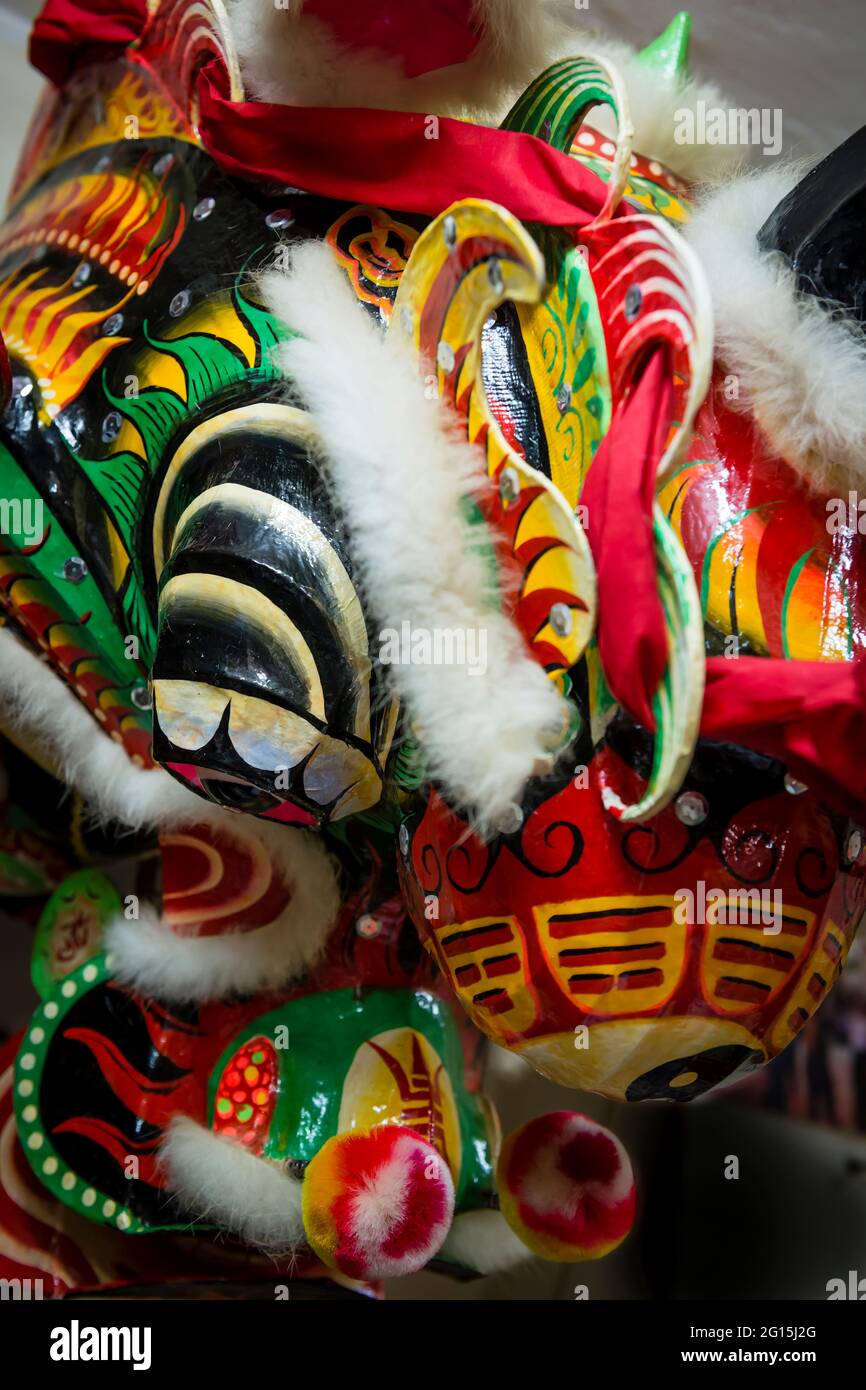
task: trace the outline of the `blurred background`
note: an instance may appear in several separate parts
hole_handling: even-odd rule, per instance
[[[502,1052],[491,1059],[489,1086],[507,1132],[534,1114],[559,1107],[583,1109],[618,1132],[636,1164],[641,1206],[634,1234],[618,1252],[597,1264],[557,1266],[530,1260],[517,1274],[458,1285],[430,1273],[401,1281],[388,1290],[392,1298],[572,1299],[585,1287],[590,1298],[826,1299],[828,1279],[866,1276],[866,969],[862,940],[841,982],[820,1014],[782,1059],[747,1091],[686,1105],[616,1105],[557,1089]],[[786,151],[797,156],[825,153],[862,125],[866,8],[863,0],[838,0],[819,6],[809,0],[694,0],[693,70],[716,81],[737,105],[782,108]],[[28,27],[39,7],[37,0],[4,0],[0,7],[0,184],[5,194],[41,83],[26,61]],[[0,982],[0,1033],[7,1035],[25,1023],[36,1000],[29,985],[30,931],[0,917],[4,941]],[[677,7],[669,0],[590,0],[590,9],[575,5],[576,23],[590,21],[639,46],[648,42],[668,23]],[[738,1160],[739,1178],[728,1177],[732,1157]]]

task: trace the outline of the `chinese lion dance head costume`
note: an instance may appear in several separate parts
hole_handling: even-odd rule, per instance
[[[722,99],[687,73],[688,15],[642,52],[568,26],[553,7],[488,0],[344,7],[333,0],[49,4],[34,27],[31,58],[50,80],[16,177],[0,247],[5,413],[0,428],[4,893],[25,913],[39,908],[32,969],[40,1001],[7,1077],[0,1249],[13,1269],[51,1268],[56,1293],[128,1278],[272,1282],[274,1265],[345,1294],[426,1266],[485,1273],[533,1253],[560,1260],[596,1257],[620,1244],[635,1217],[634,1176],[619,1140],[579,1112],[555,1111],[502,1140],[481,1087],[482,1034],[557,1082],[619,1100],[689,1100],[766,1062],[792,1041],[834,984],[864,908],[864,550],[856,515],[828,525],[834,498],[855,498],[866,456],[862,131],[816,167],[743,172],[735,149],[677,143],[675,113]]]

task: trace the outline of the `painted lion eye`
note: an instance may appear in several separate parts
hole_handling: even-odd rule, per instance
[[[635,1079],[627,1088],[626,1099],[630,1102],[659,1099],[687,1102],[698,1097],[732,1076],[735,1072],[749,1070],[761,1064],[764,1059],[761,1053],[742,1045],[728,1045],[714,1048],[685,1057],[673,1059],[648,1071]]]

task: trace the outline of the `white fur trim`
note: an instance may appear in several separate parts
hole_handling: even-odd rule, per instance
[[[279,834],[265,826],[244,824],[243,831],[264,839],[273,864],[291,886],[292,896],[284,912],[273,922],[256,930],[201,937],[177,935],[151,908],[144,908],[138,921],[117,916],[105,929],[105,945],[112,958],[113,976],[139,991],[171,1003],[206,1001],[278,988],[310,969],[320,957],[340,908],[340,894],[335,866],[320,841],[307,831],[279,827]]]
[[[9,628],[0,628],[0,700],[3,724],[11,735],[44,755],[44,763],[61,780],[78,791],[93,811],[105,820],[115,819],[131,829],[224,819],[226,814],[197,796],[161,769],[145,770],[134,765],[121,745],[112,741],[53,668],[26,647]]]
[[[301,1205],[301,1183],[286,1171],[270,1161],[252,1154],[230,1140],[217,1135],[188,1117],[178,1116],[173,1119],[160,1151],[160,1160],[172,1190],[185,1210],[199,1219],[211,1222],[255,1245],[277,1254],[293,1251],[305,1242]]]
[[[336,870],[322,843],[310,832],[234,813],[208,803],[160,769],[144,770],[132,764],[122,746],[110,740],[60,677],[7,628],[0,628],[0,690],[4,727],[40,754],[56,776],[74,788],[98,816],[132,828],[164,829],[206,824],[235,839],[251,838],[264,846],[273,864],[293,887],[293,897],[279,920],[255,931],[218,937],[182,938],[163,925],[151,909],[138,922],[119,918],[106,929],[106,943],[115,958],[117,976],[137,988],[170,1001],[200,1000],[279,986],[314,965],[340,910],[340,894]]]
[[[736,110],[733,103],[715,85],[690,78],[683,83],[665,83],[651,66],[641,61],[638,52],[627,44],[593,35],[582,45],[574,43],[563,53],[586,51],[612,65],[622,78],[627,93],[634,134],[633,149],[645,157],[656,160],[689,181],[710,181],[729,175],[749,160],[750,150],[740,145],[680,144],[676,138],[680,114],[685,111],[696,111],[698,102],[705,102],[707,109]],[[589,124],[615,138],[616,127],[612,111],[600,105],[590,111],[587,118]]]
[[[501,1212],[493,1209],[466,1212],[457,1215],[439,1254],[444,1258],[449,1258],[483,1275],[497,1274],[514,1268],[525,1261],[533,1258],[533,1254],[511,1229]]]
[[[0,627],[0,727],[58,779],[83,796],[87,812],[104,822],[115,821],[129,829],[167,830],[192,825],[209,825],[231,836],[252,836],[264,844],[277,864],[284,852],[289,871],[294,863],[292,837],[302,832],[278,822],[269,822],[215,805],[176,780],[162,768],[144,769],[133,764],[122,745],[111,740],[53,667],[29,649],[10,627]]]
[[[464,63],[409,79],[405,77],[397,60],[374,50],[350,49],[338,43],[325,25],[305,14],[297,0],[288,9],[275,7],[273,0],[228,0],[229,16],[246,88],[254,99],[292,104],[340,107],[364,106],[429,113],[499,117],[530,82],[564,48],[574,28],[559,17],[574,15],[573,5],[562,0],[532,5],[528,0],[474,0],[483,35],[473,56]]]
[[[278,352],[286,373],[302,393],[320,432],[337,503],[344,509],[372,615],[382,629],[399,631],[406,620],[413,630],[459,630],[486,634],[486,671],[471,675],[466,665],[393,665],[393,677],[425,752],[429,770],[459,804],[476,810],[480,829],[494,825],[519,798],[528,779],[549,760],[550,743],[562,725],[561,698],[539,665],[533,661],[516,626],[495,607],[487,565],[478,550],[477,530],[466,520],[461,501],[487,482],[480,452],[461,438],[445,406],[427,397],[416,366],[402,345],[378,330],[358,303],[324,243],[307,243],[297,250],[288,274],[268,274],[262,283],[268,306],[279,319],[303,336],[282,344]]]
[[[798,291],[794,274],[781,254],[761,252],[755,237],[772,211],[803,176],[803,167],[789,168],[741,178],[707,197],[683,232],[699,256],[710,285],[715,310],[717,351],[725,364],[740,380],[740,406],[754,411],[774,450],[791,464],[814,488],[860,486],[866,481],[866,338],[857,326],[815,299]]]

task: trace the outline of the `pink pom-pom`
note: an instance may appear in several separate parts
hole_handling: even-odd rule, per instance
[[[513,1230],[533,1252],[551,1261],[573,1261],[601,1257],[617,1247],[629,1232],[634,1221],[636,1193],[632,1168],[627,1152],[615,1135],[582,1114],[559,1110],[533,1119],[508,1137],[502,1147],[497,1173],[501,1209]]]
[[[326,1264],[356,1279],[372,1279],[400,1276],[418,1271],[435,1255],[448,1234],[454,1210],[454,1188],[448,1165],[437,1151],[410,1128],[387,1124],[367,1130],[345,1132],[330,1139],[310,1162],[305,1175],[302,1194],[304,1224],[310,1246]]]

